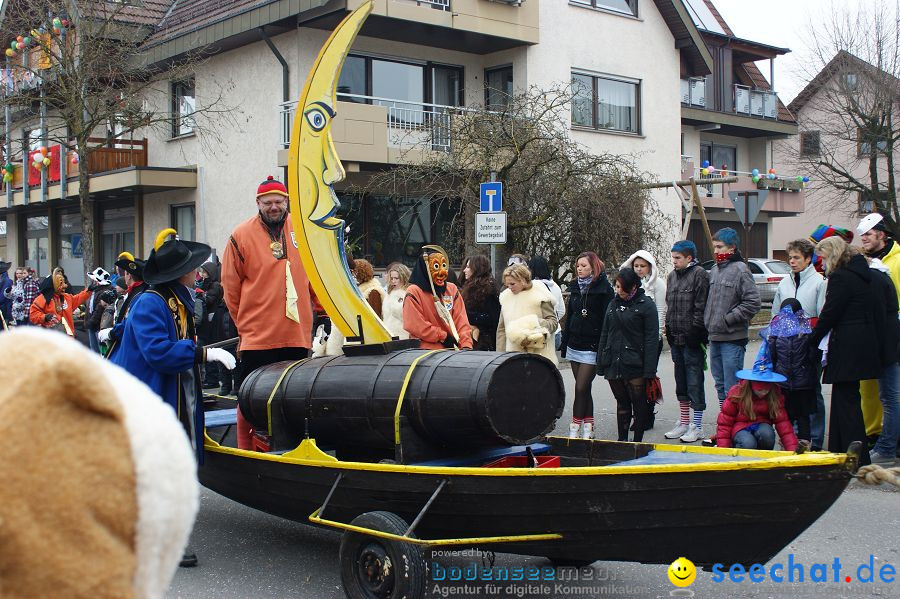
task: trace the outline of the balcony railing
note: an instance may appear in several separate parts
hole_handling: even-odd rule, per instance
[[[450,0],[406,0],[407,2],[422,6],[429,6],[435,9],[447,11],[451,11]]]
[[[746,86],[736,84],[734,87],[734,112],[763,118],[778,119],[777,93],[770,91],[752,89]]]
[[[752,89],[747,86],[735,84],[733,88],[732,108],[734,113],[761,118],[772,119],[778,119],[778,103],[777,94],[771,91]],[[700,77],[681,80],[681,103],[686,106],[702,108],[710,108],[708,101],[706,78]]]
[[[451,143],[451,123],[453,116],[468,111],[462,107],[425,103],[410,102],[401,100],[352,94],[337,94],[340,101],[383,106],[387,109],[388,144],[395,147],[409,146],[425,143],[430,144],[432,150],[449,151]],[[282,147],[290,146],[291,131],[297,102],[281,103],[279,115]]]
[[[115,140],[112,147],[99,147],[94,149],[88,157],[88,171],[91,175],[95,175],[135,166],[146,167],[148,163],[147,154],[147,139],[127,140]],[[12,183],[14,189],[23,189],[23,180],[26,171],[21,155],[12,161],[16,166]],[[72,162],[74,152],[68,152],[65,159],[66,178],[77,178],[80,164]],[[27,168],[29,179],[29,186],[33,187],[40,182],[40,173],[28,164]],[[51,184],[59,182],[58,169],[49,169],[48,174],[48,180]],[[89,143],[93,144],[102,143],[102,139],[90,138]],[[0,189],[5,191],[6,183]]]

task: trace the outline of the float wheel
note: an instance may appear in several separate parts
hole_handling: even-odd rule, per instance
[[[424,597],[425,581],[425,567],[422,546],[349,531],[344,533],[340,545],[341,579],[346,596],[350,599],[420,599]],[[362,514],[351,521],[352,525],[399,535],[406,533],[408,525],[402,518],[390,512],[375,511]]]

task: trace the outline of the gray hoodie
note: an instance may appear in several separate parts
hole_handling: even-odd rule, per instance
[[[750,271],[739,253],[735,251],[725,262],[713,266],[710,272],[710,280],[709,293],[704,315],[704,321],[710,341],[722,342],[746,340],[749,338],[749,323],[761,307],[760,296]]]

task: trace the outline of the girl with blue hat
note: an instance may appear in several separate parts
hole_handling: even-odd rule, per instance
[[[718,417],[716,439],[717,446],[770,450],[774,448],[776,431],[786,451],[794,451],[797,447],[798,441],[784,406],[784,399],[779,384],[787,381],[786,377],[774,372],[770,358],[768,344],[763,342],[752,369],[738,370],[735,375],[739,381],[729,390]]]

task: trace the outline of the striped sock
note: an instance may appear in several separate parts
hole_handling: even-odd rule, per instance
[[[694,410],[692,424],[694,424],[697,428],[701,428],[702,424],[703,411],[701,409],[700,411]]]
[[[679,401],[680,415],[679,424],[687,425],[690,421],[690,403],[684,402]]]
[[[573,424],[578,425],[580,426],[584,421],[584,419],[580,418],[574,418],[573,416],[572,423]]]
[[[584,417],[583,421],[585,424],[589,424],[593,426],[594,422],[594,416]]]

